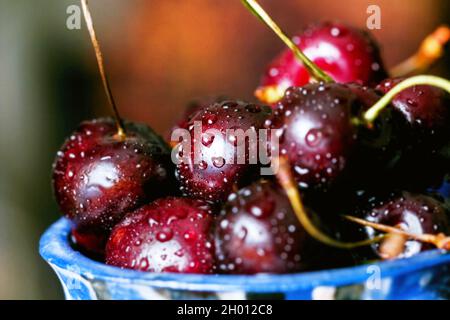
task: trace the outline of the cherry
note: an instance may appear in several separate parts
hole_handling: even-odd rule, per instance
[[[372,107],[365,111],[363,118],[369,123],[375,118],[381,119],[385,117],[389,119],[384,142],[375,141],[381,148],[376,149],[374,154],[370,154],[369,158],[377,159],[378,165],[372,167],[381,169],[383,165],[387,170],[379,175],[387,177],[380,183],[385,184],[389,180],[392,188],[401,189],[407,189],[413,191],[422,192],[424,188],[440,182],[442,177],[447,171],[448,161],[441,156],[444,152],[443,146],[447,143],[450,130],[450,119],[447,107],[449,103],[448,84],[440,78],[427,76],[420,76],[407,79],[386,79],[376,89],[385,96]],[[378,130],[365,130],[366,135]],[[366,161],[358,161],[363,164]],[[410,172],[415,172],[414,176]]]
[[[82,123],[64,144],[58,153],[53,166],[53,187],[57,202],[63,214],[73,222],[72,237],[76,244],[84,250],[101,255],[108,235],[113,226],[129,211],[148,201],[169,193],[172,188],[170,150],[163,140],[147,126],[123,121],[120,116],[111,91],[104,67],[103,58],[95,32],[90,12],[86,0],[81,1],[85,20],[94,49],[105,92],[114,115],[115,119],[100,119]]]
[[[218,201],[226,199],[227,195],[232,192],[233,185],[240,185],[246,182],[259,166],[249,163],[250,153],[248,148],[256,146],[247,146],[246,141],[238,141],[237,135],[227,134],[227,130],[240,130],[253,132],[257,137],[258,129],[263,128],[265,121],[271,113],[270,107],[246,103],[238,101],[227,101],[219,103],[214,103],[198,112],[188,123],[191,140],[191,150],[185,150],[182,143],[178,154],[182,157],[177,167],[177,176],[181,184],[181,191],[187,196],[213,201]],[[245,162],[241,163],[237,160],[238,147],[245,142]],[[195,123],[201,123],[201,141],[196,142]],[[207,131],[211,129],[219,130],[221,134],[214,135]],[[195,161],[196,154],[202,157],[200,161]]]
[[[299,271],[304,268],[302,251],[306,234],[297,219],[283,190],[272,182],[256,182],[251,185],[229,195],[228,199],[216,222],[215,237],[217,260],[219,272],[239,274],[272,273],[283,273]]]
[[[220,102],[227,99],[223,96],[210,96],[205,98],[192,101],[187,105],[184,111],[182,117],[178,121],[171,131],[172,133],[176,128],[188,129],[189,122],[194,115],[198,112],[213,103]]]
[[[361,85],[356,83],[348,83],[344,85],[348,88],[357,96],[359,101],[362,105],[362,110],[360,111],[364,111],[368,109],[376,103],[380,98],[381,97],[378,91],[368,86]]]
[[[450,133],[450,112],[449,108],[450,102],[450,95],[444,90],[440,88],[428,85],[418,85],[404,89],[392,99],[391,104],[402,120],[399,124],[401,133],[414,134],[414,138],[408,138],[412,142],[422,142],[426,139],[428,143],[448,142],[448,137]],[[396,77],[395,79],[386,79],[375,88],[384,94],[390,91],[390,90],[405,79]]]
[[[124,214],[147,201],[172,192],[172,187],[170,151],[167,145],[149,127],[133,123],[125,123],[126,135],[123,139],[118,137],[114,121],[110,119],[100,119],[91,121],[83,122],[64,144],[58,153],[53,168],[53,184],[55,196],[60,209],[73,223],[76,230],[74,234],[75,241],[80,245],[92,250],[97,251],[113,226],[122,218]],[[98,236],[100,244],[92,240]]]
[[[127,215],[113,230],[106,246],[106,264],[143,271],[156,272],[199,273],[205,274],[214,272],[214,246],[210,231],[213,221],[212,210],[209,204],[203,201],[181,198],[164,198],[144,206]]]
[[[322,242],[338,248],[348,249],[362,246],[374,241],[379,241],[379,237],[372,239],[348,243],[337,240],[330,237],[317,228],[308,216],[307,212],[293,178],[290,167],[294,167],[297,184],[306,189],[311,187],[307,182],[312,182],[321,189],[337,179],[348,165],[350,156],[354,151],[354,143],[347,137],[351,136],[356,140],[356,126],[361,127],[374,128],[378,117],[390,102],[392,98],[402,90],[415,85],[433,85],[450,92],[450,82],[441,78],[430,76],[419,76],[403,81],[368,109],[366,100],[358,93],[347,86],[332,84],[333,80],[319,67],[303,53],[302,49],[289,39],[281,29],[255,0],[242,0],[245,6],[271,29],[292,51],[296,58],[302,62],[308,74],[316,80],[325,82],[328,86],[347,91],[346,97],[348,101],[341,103],[339,99],[333,104],[331,98],[333,94],[323,95],[317,103],[316,91],[325,91],[324,83],[319,84],[320,90],[313,89],[309,92],[304,87],[303,94],[306,97],[300,98],[299,88],[294,99],[290,99],[291,89],[286,90],[282,103],[277,104],[275,114],[271,124],[272,128],[281,130],[281,156],[273,158],[280,166],[276,177],[287,194],[297,217],[309,235]],[[270,103],[278,100],[285,88],[280,88],[276,85],[262,92],[256,92],[262,100]],[[448,246],[449,239],[435,236],[431,237],[426,236],[419,241],[431,242],[438,247],[444,248]],[[334,108],[337,103],[341,110],[333,120],[340,119],[341,123],[328,120],[327,110]],[[310,146],[308,142],[322,141],[324,123],[326,130],[325,145],[314,148]],[[333,164],[339,164],[337,175],[333,167],[322,158],[324,151]],[[405,238],[405,234],[399,236],[399,230],[393,227],[388,232],[394,232],[396,237]],[[311,130],[316,128],[320,131],[319,135],[311,135]],[[292,126],[287,123],[299,121],[302,126]],[[323,174],[324,168],[329,175],[328,177]],[[302,104],[309,105],[309,108],[302,108]],[[317,114],[321,115],[322,120],[318,120]],[[340,34],[338,27],[334,32]],[[375,226],[385,230],[384,226]],[[291,115],[294,120],[288,119]],[[335,135],[330,137],[329,132]],[[367,222],[363,220],[357,223]],[[311,139],[306,138],[309,134]],[[332,145],[327,142],[333,141]],[[350,220],[354,218],[347,216]],[[406,236],[411,237],[411,233]]]
[[[293,42],[314,62],[337,82],[344,83],[356,82],[362,85],[374,85],[387,76],[380,55],[378,45],[372,37],[364,31],[336,22],[323,22],[306,27],[304,31],[293,38]],[[273,103],[280,99],[283,92],[290,86],[302,86],[310,82],[310,76],[307,69],[298,60],[289,48],[280,53],[268,66],[260,82],[260,86],[256,92],[257,96],[266,103]]]
[[[303,87],[292,87],[287,90],[284,97],[277,105],[272,118],[267,122],[271,128],[280,130],[280,154],[288,157],[299,187],[303,189],[308,189],[312,188],[325,189],[345,170],[352,155],[357,135],[356,127],[352,123],[352,109],[356,107],[360,108],[358,97],[348,87],[338,84],[324,84],[310,84]]]
[[[364,214],[367,221],[398,227],[407,232],[414,234],[427,234],[448,233],[450,225],[446,210],[443,204],[431,197],[419,194],[414,194],[407,192],[393,193],[386,199],[379,200],[373,197],[369,203],[370,209]],[[404,250],[398,257],[409,257],[423,251],[434,247],[432,245],[413,240],[408,240],[405,244]],[[368,237],[372,238],[379,233],[370,227],[365,227]],[[374,244],[373,249],[378,253],[379,244]]]

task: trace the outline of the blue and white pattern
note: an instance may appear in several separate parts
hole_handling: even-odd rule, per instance
[[[231,275],[208,275],[147,273],[131,270],[124,270],[92,260],[72,248],[69,241],[70,225],[68,220],[61,218],[46,231],[40,241],[40,253],[57,274],[61,282],[67,299],[245,299],[264,298],[287,299],[450,299],[450,254],[439,250],[428,251],[410,258],[340,269],[281,275],[257,275],[253,276]]]

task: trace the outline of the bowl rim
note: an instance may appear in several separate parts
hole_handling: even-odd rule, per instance
[[[378,266],[377,272],[384,278],[394,277],[439,265],[450,264],[450,253],[442,250],[432,250],[424,252],[410,258],[370,263],[357,266],[316,271],[287,274],[230,275],[212,275],[165,273],[148,273],[140,271],[124,269],[107,265],[101,262],[90,259],[71,247],[69,241],[69,235],[71,228],[71,222],[65,218],[61,218],[50,226],[41,237],[39,244],[39,250],[41,257],[57,271],[62,270],[71,271],[90,281],[102,280],[106,282],[124,283],[136,285],[144,285],[159,288],[196,291],[223,291],[244,290],[248,292],[280,292],[304,290],[311,290],[319,286],[336,287],[366,282],[373,274],[373,266]]]

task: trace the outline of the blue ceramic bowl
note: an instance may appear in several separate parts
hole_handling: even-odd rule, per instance
[[[73,249],[69,244],[70,222],[63,218],[51,226],[40,239],[40,254],[54,270],[60,279],[67,299],[247,299],[268,298],[291,299],[444,299],[450,298],[450,255],[438,250],[430,251],[417,255],[412,258],[339,269],[283,275],[261,275],[249,276],[225,275],[161,274],[119,269],[90,259]]]

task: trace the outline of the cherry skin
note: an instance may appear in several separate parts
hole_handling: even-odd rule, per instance
[[[58,153],[53,166],[53,187],[57,202],[62,213],[72,221],[75,231],[73,237],[76,243],[88,251],[100,252],[111,229],[128,211],[132,210],[145,202],[169,193],[173,187],[171,175],[172,170],[170,158],[170,151],[166,144],[147,126],[131,123],[126,123],[126,137],[122,139],[116,136],[116,127],[114,121],[109,118],[83,122],[64,144]]]
[[[399,121],[399,135],[406,135],[410,143],[421,143],[426,142],[432,145],[447,143],[450,135],[450,95],[442,89],[433,86],[421,85],[408,88],[402,91],[394,97],[391,104],[396,113],[402,121]],[[390,91],[396,85],[401,82],[404,78],[397,78],[393,79],[386,79],[375,88],[384,94]]]
[[[177,176],[180,182],[183,194],[190,197],[213,201],[220,201],[226,199],[227,195],[232,192],[233,185],[242,185],[255,173],[258,166],[250,163],[250,151],[248,143],[237,138],[237,134],[227,134],[227,130],[248,130],[258,136],[258,129],[263,128],[265,121],[271,113],[270,107],[262,106],[236,101],[226,101],[219,103],[215,103],[198,112],[190,121],[188,126],[191,139],[191,150],[186,150],[182,143],[179,147],[179,163],[177,167]],[[195,123],[201,124],[201,136],[196,140]],[[244,150],[243,161],[239,162],[237,157],[240,145]],[[207,130],[214,129],[221,133],[215,135]],[[196,153],[199,157],[196,162]],[[258,147],[252,143],[252,147]]]
[[[208,274],[214,272],[214,246],[210,231],[213,221],[212,210],[209,204],[203,201],[183,198],[163,198],[142,207],[127,215],[113,230],[106,246],[106,263],[118,267],[150,272],[164,272]]]
[[[348,163],[353,152],[357,136],[357,128],[352,122],[352,111],[355,107],[362,108],[357,95],[344,85],[338,84],[312,84],[302,87],[292,87],[287,90],[284,97],[277,105],[272,118],[267,122],[271,128],[279,130],[280,141],[279,152],[288,158],[299,187],[303,189],[325,189],[337,179],[347,167]]]
[[[394,189],[405,189],[417,192],[423,192],[427,187],[436,186],[442,181],[442,177],[448,172],[448,160],[443,157],[445,145],[448,147],[450,132],[450,95],[442,89],[426,85],[420,85],[405,89],[394,97],[389,108],[385,109],[379,116],[384,116],[387,112],[391,113],[393,122],[391,138],[387,147],[393,160],[390,165],[389,178],[395,182]],[[384,95],[404,79],[396,78],[394,79],[386,79],[375,88]]]
[[[182,116],[172,128],[171,133],[178,128],[187,129],[190,121],[198,112],[212,104],[220,102],[227,99],[223,96],[210,96],[205,98],[192,101],[187,105],[183,112]]]
[[[328,74],[338,83],[348,83],[355,82],[362,85],[374,85],[383,79],[386,75],[379,51],[378,45],[372,37],[364,31],[337,22],[324,22],[308,26],[301,34],[293,37],[294,43],[320,68]],[[263,75],[259,89],[272,86],[278,86],[284,90],[291,86],[302,86],[310,82],[310,77],[308,72],[289,49],[286,49],[270,63]]]
[[[215,239],[218,271],[223,273],[244,274],[267,273],[285,273],[298,271],[303,268],[303,258],[301,254],[306,234],[299,223],[283,190],[272,182],[259,181],[230,195],[216,222]]]
[[[423,195],[406,192],[402,192],[399,194],[393,194],[386,200],[380,200],[373,199],[370,203],[371,208],[365,213],[365,219],[372,222],[398,227],[410,233],[417,234],[434,234],[443,233],[448,234],[450,225],[447,211],[442,203],[431,197]],[[417,241],[409,240],[405,243],[404,251],[399,256],[399,258],[408,257],[412,256],[420,252],[433,248],[434,246]],[[367,227],[365,229],[370,239],[379,234],[373,228]],[[374,244],[373,248],[377,253],[379,244]]]

